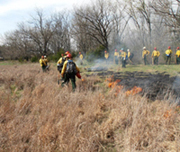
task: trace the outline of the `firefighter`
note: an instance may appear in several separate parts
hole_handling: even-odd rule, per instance
[[[143,47],[142,57],[144,60],[144,65],[147,65],[148,64],[147,57],[150,53],[146,48],[147,47]]]
[[[177,50],[175,55],[176,57],[176,64],[180,64],[180,50],[178,46],[177,49],[175,50]]]
[[[107,62],[107,61],[109,57],[109,53],[107,53],[106,49],[104,55],[104,56],[106,60],[106,64]]]
[[[45,54],[44,56],[44,61],[46,66],[46,70],[49,70],[49,66],[48,62],[49,62]]]
[[[153,64],[158,65],[158,59],[160,55],[160,52],[156,50],[158,49],[155,47],[153,52],[152,53]]]
[[[135,54],[131,53],[129,49],[127,49],[128,59],[129,60],[131,64],[133,64],[132,59],[134,55]]]
[[[83,56],[81,52],[79,52],[80,64],[83,65]]]
[[[165,51],[166,57],[166,65],[168,63],[170,66],[171,59],[172,51],[170,46],[167,47],[169,48]]]
[[[65,57],[62,53],[61,56],[57,62],[57,69],[59,72],[60,73],[61,73],[63,65],[66,59],[66,55]]]
[[[79,69],[73,61],[72,59],[72,55],[70,54],[69,53],[66,57],[67,59],[64,63],[61,73],[61,75],[64,79],[64,80],[61,85],[63,88],[64,84],[68,83],[67,84],[69,83],[69,80],[71,80],[72,86],[73,91],[74,91],[76,87],[76,82],[75,84],[76,79],[76,77],[75,79],[77,73],[80,73],[80,70]]]
[[[126,63],[127,55],[123,48],[120,50],[121,54],[121,58],[122,64],[122,68],[126,68]]]
[[[114,58],[115,64],[118,64],[119,52],[118,53],[116,48],[115,50],[114,54]]]
[[[42,71],[45,72],[46,70],[46,62],[44,60],[44,56],[41,56],[41,59],[39,61],[41,68],[42,66]]]

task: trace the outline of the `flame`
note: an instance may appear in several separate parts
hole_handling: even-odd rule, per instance
[[[120,83],[121,81],[122,80],[118,79],[115,81],[113,81],[114,77],[115,76],[111,76],[111,77],[106,79],[106,81],[110,82],[108,84],[108,88],[112,88],[111,89],[112,92],[115,88],[115,96],[116,96],[120,93],[123,88],[123,86],[122,85],[118,85],[119,81]],[[134,95],[142,91],[142,88],[140,87],[134,86],[132,89],[125,92],[126,96],[133,95]]]
[[[133,95],[134,95],[142,91],[142,88],[136,86],[135,85],[132,89],[125,92],[126,96]]]
[[[166,119],[171,117],[172,115],[172,110],[171,109],[167,111],[164,113],[164,116]]]

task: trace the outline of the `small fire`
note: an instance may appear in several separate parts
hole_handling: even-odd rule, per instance
[[[172,110],[169,110],[165,112],[164,115],[164,116],[166,119],[171,117],[172,113]]]
[[[126,96],[133,95],[134,95],[142,91],[142,88],[136,86],[135,85],[132,89],[125,92]]]

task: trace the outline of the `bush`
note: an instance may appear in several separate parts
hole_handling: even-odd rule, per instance
[[[86,53],[86,60],[89,62],[91,62],[96,59],[101,58],[103,57],[104,53],[105,47],[101,45],[102,46],[100,46],[94,50],[91,50]]]
[[[38,62],[38,58],[39,57],[35,56],[31,58],[31,62]]]

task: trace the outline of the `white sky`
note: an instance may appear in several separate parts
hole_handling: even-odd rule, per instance
[[[17,24],[23,21],[30,19],[30,14],[31,16],[34,12],[36,8],[44,9],[43,10],[43,11],[47,11],[47,13],[51,14],[51,13],[60,11],[65,9],[70,10],[72,10],[73,6],[79,6],[84,4],[84,1],[87,3],[87,1],[91,1],[90,0],[0,0],[0,36],[3,36],[4,34],[4,33],[13,31],[13,30],[17,29]]]

